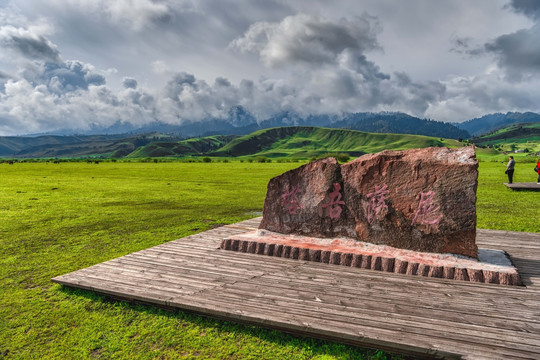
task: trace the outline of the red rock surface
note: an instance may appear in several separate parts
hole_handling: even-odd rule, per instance
[[[384,151],[378,154],[362,156],[351,162],[340,166],[344,184],[344,200],[355,219],[357,239],[363,241],[406,249],[427,252],[452,253],[475,257],[477,252],[476,239],[476,215],[477,163],[473,147],[466,147],[458,149],[435,148],[401,151]]]
[[[476,258],[476,215],[477,163],[473,146],[458,149],[430,148],[401,151],[386,151],[362,156],[351,162],[340,166],[335,159],[330,158],[316,161],[285,173],[270,180],[260,228],[286,234],[298,234],[319,237],[347,236],[358,240],[400,248],[426,252],[453,253]]]
[[[301,234],[322,237],[344,236],[355,237],[354,226],[354,219],[343,204],[341,187],[342,183],[340,166],[335,158],[327,158],[312,162],[273,178],[268,184],[263,213],[263,219],[259,227],[273,231],[289,234]]]

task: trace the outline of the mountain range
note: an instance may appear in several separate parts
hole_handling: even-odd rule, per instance
[[[475,118],[461,123],[457,123],[456,126],[463,130],[467,131],[471,135],[475,137],[488,134],[489,133],[495,131],[508,125],[522,123],[535,123],[540,122],[540,114],[529,112],[522,113],[514,112],[508,112],[505,114],[501,113],[497,113],[485,115],[479,118]]]
[[[535,113],[520,113],[492,114],[457,124],[444,123],[426,119],[422,119],[398,112],[368,113],[354,113],[338,116],[323,115],[303,117],[293,113],[282,113],[260,122],[243,108],[238,106],[230,109],[227,119],[212,119],[202,122],[187,122],[181,125],[174,125],[156,122],[137,128],[130,124],[117,124],[106,129],[93,128],[91,132],[109,133],[106,135],[91,134],[77,135],[53,135],[0,137],[0,157],[41,157],[88,157],[92,156],[107,157],[147,157],[197,155],[210,154],[235,156],[237,148],[233,148],[235,139],[244,135],[256,133],[266,129],[299,127],[306,128],[315,126],[336,129],[357,130],[372,133],[423,135],[438,138],[463,140],[471,137],[470,134],[487,133],[494,132],[502,126],[523,122],[540,123],[540,115]],[[261,137],[252,137],[250,141],[253,146],[248,146],[251,152],[262,144],[255,146],[254,141],[265,142],[267,138],[288,132],[293,130],[282,130],[266,133]],[[518,134],[514,131],[501,136],[511,137]],[[470,140],[478,143],[477,135]],[[227,154],[221,150],[230,147]]]
[[[99,127],[95,126],[90,129],[78,131],[79,135],[124,134],[165,133],[184,138],[217,135],[244,135],[259,130],[276,127],[297,126],[314,126],[332,128],[339,128],[380,133],[414,134],[458,139],[471,136],[466,130],[458,128],[455,124],[440,122],[428,119],[421,119],[401,112],[359,113],[351,113],[339,115],[314,115],[302,116],[293,112],[283,112],[262,120],[258,121],[256,117],[241,106],[235,106],[228,110],[226,118],[210,118],[197,121],[186,121],[181,124],[171,124],[155,121],[138,128],[130,123],[122,123],[118,122],[108,127]],[[44,134],[33,134],[30,136],[43,135],[70,135],[75,132],[71,128]]]

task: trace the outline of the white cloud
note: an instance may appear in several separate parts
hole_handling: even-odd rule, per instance
[[[537,95],[540,91],[540,86],[537,81],[523,81],[519,83],[507,82],[504,70],[490,68],[488,72],[476,76],[466,77],[456,77],[443,82],[447,89],[446,95],[436,102],[431,103],[425,115],[443,121],[460,122],[489,113],[515,111],[540,111],[540,106],[537,100]]]
[[[243,36],[231,42],[230,47],[240,49],[241,51],[258,53],[263,63],[268,66],[283,66],[293,63],[313,64],[317,65],[335,62],[342,52],[350,49],[361,53],[378,48],[376,35],[381,30],[376,18],[366,15],[349,20],[345,18],[335,21],[303,14],[293,16],[288,16],[279,23],[259,22],[253,24]]]
[[[109,126],[119,121],[140,124],[156,120],[173,123],[227,116],[231,108],[241,105],[262,120],[285,110],[302,115],[366,111],[403,111],[413,115],[447,121],[459,121],[496,111],[538,111],[539,49],[535,41],[538,36],[538,3],[524,0],[459,0],[441,3],[413,0],[402,2],[387,0],[351,2],[255,0],[190,1],[154,0],[52,0],[47,2],[32,0],[9,0],[7,6],[0,6],[0,134],[39,132],[63,128],[83,129],[98,125]],[[453,38],[459,45],[451,53],[448,48]]]

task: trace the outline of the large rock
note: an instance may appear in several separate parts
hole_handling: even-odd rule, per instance
[[[458,149],[432,148],[402,151],[386,151],[376,154],[364,155],[349,163],[339,166],[335,159],[322,159],[283,174],[269,181],[263,216],[260,228],[286,234],[290,233],[321,237],[346,236],[367,242],[423,252],[452,253],[473,257],[477,257],[476,236],[476,212],[477,164],[473,146]]]
[[[333,157],[312,162],[271,179],[268,185],[263,214],[263,219],[259,228],[287,234],[291,233],[322,237],[330,237],[339,236],[356,237],[354,218],[344,205],[342,190],[342,183],[340,165]]]
[[[460,254],[473,257],[477,257],[476,234],[476,197],[478,166],[473,147],[467,147],[458,149],[438,148],[430,148],[402,151],[385,151],[372,155],[365,155],[340,167],[344,183],[344,200],[355,221],[355,230],[358,240],[405,249],[428,252]]]

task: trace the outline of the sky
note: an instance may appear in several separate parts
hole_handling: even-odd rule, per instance
[[[447,122],[460,122],[491,113],[514,111],[540,111],[540,1],[534,0],[282,0],[0,0],[0,136],[49,132],[62,129],[85,130],[120,123],[130,123],[139,126],[155,121],[173,124],[227,117],[233,107],[242,106],[259,120],[287,111],[302,116],[324,114],[338,115],[353,112],[401,111],[414,116]]]

